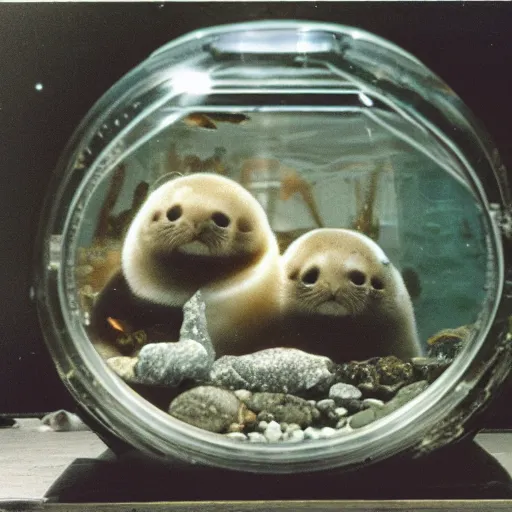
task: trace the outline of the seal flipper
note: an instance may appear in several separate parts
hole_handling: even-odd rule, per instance
[[[182,308],[153,303],[135,296],[129,287],[121,269],[110,280],[95,301],[91,316],[91,323],[88,330],[92,341],[101,356],[105,359],[116,356],[125,355],[131,356],[136,355],[138,349],[122,343],[122,340],[141,331],[145,333],[147,343],[177,341],[183,318]]]

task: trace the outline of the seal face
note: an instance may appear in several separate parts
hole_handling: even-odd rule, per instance
[[[124,241],[121,258],[121,271],[101,293],[92,316],[97,347],[105,357],[115,355],[116,349],[110,350],[115,337],[110,325],[112,317],[129,322],[133,330],[154,330],[154,324],[158,325],[158,341],[176,341],[180,326],[181,306],[200,288],[205,302],[208,327],[217,355],[250,352],[254,327],[263,317],[278,309],[277,281],[275,277],[279,271],[279,256],[277,242],[271,230],[264,210],[253,196],[239,184],[227,178],[207,173],[198,173],[181,177],[163,184],[150,194],[132,221]]]
[[[378,356],[393,355],[404,358],[412,357],[420,353],[411,301],[399,272],[391,263],[380,247],[368,237],[357,232],[344,229],[317,229],[305,234],[294,241],[282,256],[284,276],[282,308],[290,344],[311,352],[317,352],[339,362],[355,359],[362,360]]]
[[[127,281],[134,294],[158,304],[181,305],[200,288],[224,288],[229,280],[245,269],[254,265],[268,251],[273,239],[264,211],[255,198],[241,186],[229,179],[211,174],[200,173],[178,178],[162,185],[148,197],[129,228],[122,250],[122,268]]]

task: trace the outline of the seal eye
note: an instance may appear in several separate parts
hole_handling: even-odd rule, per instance
[[[250,221],[243,217],[237,220],[237,229],[241,232],[245,233],[249,232],[253,230],[253,227]]]
[[[229,226],[230,222],[230,220],[228,216],[221,212],[215,212],[211,217],[213,221],[218,227],[225,228]]]
[[[384,285],[381,279],[377,278],[378,277],[373,277],[371,280],[371,286],[376,290],[380,290],[384,289]]]
[[[307,271],[302,277],[302,282],[306,285],[313,285],[318,280],[320,271],[319,271],[318,267],[313,267]]]
[[[155,222],[156,222],[160,219],[161,213],[160,211],[156,211],[153,215],[152,217],[152,221]]]
[[[183,213],[182,208],[180,205],[175,205],[168,210],[166,215],[168,220],[172,222],[173,222],[179,219]]]
[[[348,275],[349,278],[352,283],[357,286],[361,286],[365,284],[366,278],[365,274],[363,272],[356,270],[352,270]]]

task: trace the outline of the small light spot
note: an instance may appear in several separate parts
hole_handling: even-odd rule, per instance
[[[205,95],[210,93],[213,83],[210,76],[206,71],[202,71],[190,69],[184,69],[175,73],[172,79],[172,86],[175,92],[179,94]]]
[[[43,84],[39,82],[35,84],[35,90],[38,91],[42,91],[43,89]]]
[[[368,107],[372,107],[374,103],[373,102],[373,101],[369,96],[362,92],[360,92],[359,95],[359,99],[363,105],[364,105]]]

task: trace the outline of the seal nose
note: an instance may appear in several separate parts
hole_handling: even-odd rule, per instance
[[[343,287],[340,285],[338,286],[332,285],[328,287],[331,295],[331,299],[337,301],[340,297],[342,290]]]
[[[207,229],[209,225],[209,221],[208,220],[200,219],[194,219],[193,224],[194,231],[198,236],[202,233]]]

